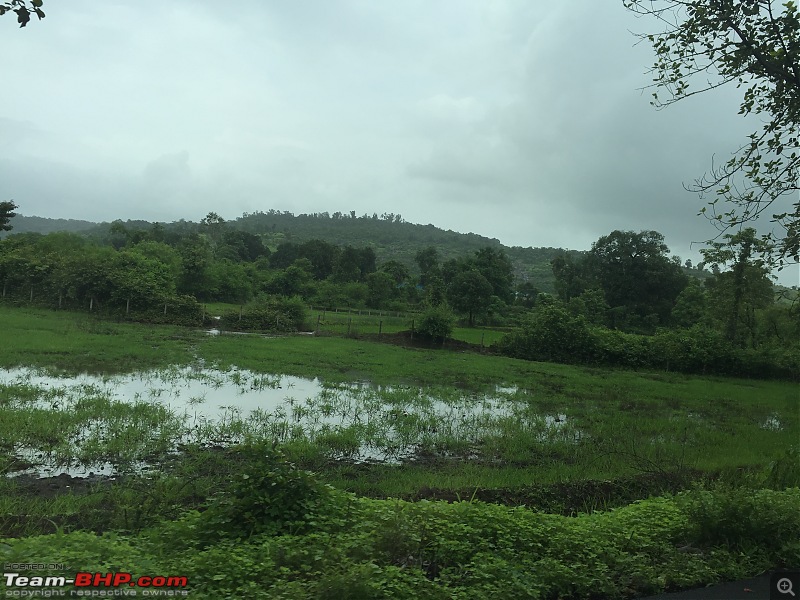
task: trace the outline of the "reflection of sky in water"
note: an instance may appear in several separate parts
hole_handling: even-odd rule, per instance
[[[31,406],[52,410],[68,410],[85,397],[102,396],[113,402],[151,404],[165,407],[183,419],[185,430],[177,436],[185,442],[225,444],[238,441],[245,434],[283,442],[301,437],[312,440],[332,437],[345,432],[359,440],[357,448],[341,452],[354,459],[395,461],[411,457],[421,444],[431,444],[443,436],[475,444],[482,436],[502,433],[501,421],[513,419],[536,438],[551,439],[566,425],[566,415],[532,415],[524,402],[517,401],[526,393],[514,386],[498,386],[492,394],[481,394],[453,388],[422,389],[414,386],[378,386],[365,382],[326,384],[318,380],[282,375],[264,375],[236,369],[228,371],[186,367],[115,376],[82,375],[60,378],[30,368],[0,371],[0,385],[29,386],[35,392],[30,395],[10,393],[8,408]],[[36,456],[36,448],[17,451],[19,457],[31,459]],[[562,439],[578,440],[579,432],[566,428]],[[69,472],[76,475],[75,468],[48,473]]]

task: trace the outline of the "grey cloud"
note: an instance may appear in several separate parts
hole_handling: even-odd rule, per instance
[[[139,2],[76,0],[67,8],[54,4],[43,22],[20,31],[2,22],[6,54],[27,58],[0,65],[5,95],[0,114],[0,194],[19,200],[23,214],[91,219],[199,219],[212,209],[229,219],[256,210],[399,212],[408,220],[495,237],[508,244],[584,248],[613,229],[658,229],[676,252],[690,257],[689,243],[715,234],[696,214],[702,203],[681,186],[707,170],[713,153],[722,158],[738,146],[752,127],[736,115],[736,91],[723,91],[658,112],[648,105],[646,68],[653,62],[652,50],[629,34],[653,25],[632,18],[619,3],[573,0],[545,4],[519,0],[454,0],[389,3],[348,0],[312,3],[242,0],[232,12],[208,1]]]

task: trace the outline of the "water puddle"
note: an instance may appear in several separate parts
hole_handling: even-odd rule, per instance
[[[319,444],[334,458],[396,462],[412,459],[418,452],[468,456],[487,439],[523,429],[530,438],[543,442],[564,441],[573,443],[581,437],[564,414],[545,415],[533,414],[528,403],[520,402],[525,393],[514,386],[498,386],[491,394],[478,394],[453,388],[422,389],[415,386],[376,386],[367,382],[339,384],[283,375],[258,374],[238,369],[223,371],[196,366],[166,369],[129,375],[60,377],[33,369],[0,370],[0,411],[7,414],[5,431],[0,423],[0,433],[16,460],[4,468],[7,474],[32,473],[55,475],[65,473],[75,476],[146,468],[150,457],[172,452],[182,444],[228,445],[246,440],[265,439],[280,443],[303,440]]]

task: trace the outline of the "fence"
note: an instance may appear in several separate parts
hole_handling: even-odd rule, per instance
[[[63,293],[54,294],[48,291],[37,290],[35,286],[25,286],[25,288],[9,289],[9,285],[3,284],[0,302],[21,306],[33,306],[61,310],[72,310],[124,320],[153,323],[187,325],[199,325],[203,323],[206,316],[204,308],[191,296],[172,296],[159,299],[143,299],[133,296],[125,299],[107,300],[99,301],[95,296],[79,299],[69,297]]]

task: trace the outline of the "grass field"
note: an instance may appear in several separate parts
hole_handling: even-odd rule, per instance
[[[0,477],[0,539],[6,562],[68,563],[75,569],[189,575],[192,597],[305,598],[588,598],[602,589],[605,597],[621,599],[752,575],[800,560],[798,494],[797,441],[800,437],[800,401],[795,383],[586,368],[516,360],[477,352],[410,348],[361,339],[331,336],[214,335],[182,328],[114,323],[72,313],[0,307],[0,368],[26,367],[0,383],[0,473],[39,463],[79,465],[96,473],[87,478]],[[232,390],[224,416],[212,421],[175,408],[182,389],[192,410],[220,387]],[[143,374],[150,379],[128,398],[113,393],[116,374]],[[286,395],[275,409],[248,411],[238,409],[264,391]],[[287,376],[305,378],[312,391],[299,393]],[[391,460],[362,460],[365,447]],[[445,499],[453,502],[406,502],[398,499]],[[472,344],[480,329],[461,332]],[[372,325],[363,315],[357,323],[366,329]],[[682,492],[696,485],[717,487]]]
[[[795,383],[699,377],[674,374],[604,370],[524,361],[469,352],[413,349],[341,337],[290,336],[280,337],[213,335],[173,328],[108,323],[70,314],[0,308],[0,317],[7,323],[0,337],[0,367],[27,366],[53,368],[61,372],[128,373],[145,369],[198,363],[227,372],[235,367],[253,372],[317,378],[330,384],[367,381],[380,387],[354,401],[352,392],[332,400],[308,399],[309,411],[325,405],[330,410],[357,411],[373,422],[392,420],[391,432],[369,430],[356,423],[344,424],[322,436],[306,434],[280,440],[295,459],[325,473],[335,485],[371,495],[411,494],[423,487],[463,490],[472,487],[517,487],[531,484],[601,479],[693,469],[707,472],[767,465],[800,438],[800,417]],[[399,466],[378,464],[367,467],[334,461],[369,441],[388,449],[390,434],[405,436],[401,439],[422,458]],[[451,429],[460,409],[479,395],[499,398],[508,409],[500,415],[488,410],[468,418],[484,423],[470,435],[462,432],[472,426],[465,422],[456,434]],[[8,440],[14,431],[29,431],[30,409],[18,408],[17,415],[5,408]],[[83,419],[100,422],[109,409],[107,400],[98,397],[95,410],[84,405]],[[48,440],[67,427],[56,408],[41,423],[61,424],[37,436]],[[432,400],[453,407],[445,416],[430,409]],[[154,452],[151,441],[141,446],[142,458]],[[561,422],[556,432],[547,430],[554,418]],[[153,420],[141,419],[141,427],[152,427]],[[137,437],[151,440],[144,430]]]
[[[306,327],[311,331],[318,331],[322,334],[355,337],[362,335],[393,334],[404,331],[410,331],[418,317],[411,313],[402,315],[392,311],[366,310],[338,311],[324,310],[315,308],[308,311]],[[498,341],[506,334],[505,330],[486,327],[466,327],[458,326],[453,329],[452,339],[478,345],[489,346]],[[204,305],[206,313],[216,315],[240,310],[240,305],[225,303],[209,303]]]

